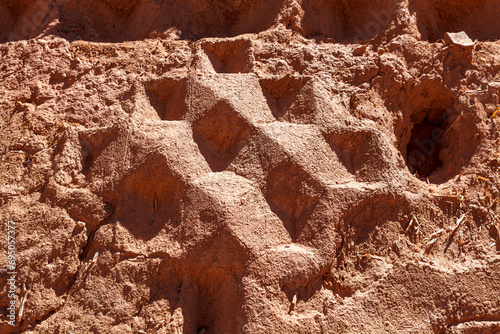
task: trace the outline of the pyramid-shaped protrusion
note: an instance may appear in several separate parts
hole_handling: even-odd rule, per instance
[[[288,157],[299,165],[308,173],[318,179],[320,183],[324,184],[339,183],[345,183],[351,180],[352,176],[341,162],[340,158],[335,151],[332,150],[321,133],[316,126],[310,125],[295,124],[275,122],[261,127],[262,133],[265,137],[264,142],[268,140],[273,143],[265,148],[266,155],[270,158],[276,155],[276,150],[283,152],[284,156]]]
[[[186,208],[192,211],[189,215],[199,221],[198,225],[190,227],[188,234],[202,236],[209,232],[222,228],[231,234],[231,238],[249,253],[255,255],[269,247],[271,247],[291,241],[287,232],[278,218],[269,208],[261,191],[257,188],[255,183],[232,172],[225,171],[217,173],[209,173],[193,181],[186,192]],[[250,223],[259,221],[258,225]]]
[[[276,122],[269,109],[265,98],[262,94],[262,89],[259,83],[259,79],[254,73],[236,75],[226,74],[199,76],[192,76],[189,78],[190,82],[190,90],[189,103],[190,109],[186,119],[191,122],[199,118],[209,110],[222,101],[230,103],[232,108],[243,118],[247,120],[252,124]]]
[[[118,222],[137,238],[147,241],[152,239],[163,229],[170,229],[177,226],[180,222],[179,207],[179,202],[182,196],[185,183],[182,176],[177,173],[170,167],[171,163],[168,158],[160,150],[151,154],[140,164],[133,166],[124,177],[116,182],[112,188],[104,190],[103,196],[112,208],[113,213],[111,220]]]
[[[234,283],[234,272],[245,272],[247,264],[258,257],[269,248],[291,243],[290,239],[280,220],[270,210],[259,189],[249,180],[226,171],[218,173],[210,173],[194,180],[188,185],[183,200],[185,212],[180,237],[184,249],[188,250],[187,256],[181,263],[187,263],[185,272],[194,273],[198,289],[195,294],[199,304],[204,306],[196,309],[195,319],[200,327],[218,321],[217,316],[230,309],[232,315],[240,310],[238,295],[241,291],[241,287]]]
[[[209,172],[209,168],[198,151],[196,144],[192,141],[190,125],[185,122],[170,122],[166,123],[156,123],[154,128],[148,125],[134,127],[134,134],[110,144],[107,149],[100,154],[93,167],[97,181],[93,186],[102,188],[99,192],[115,209],[114,219],[136,234],[139,238],[149,240],[166,226],[176,226],[179,222],[179,202],[182,197],[187,180]],[[108,166],[112,166],[113,161],[117,161],[123,170],[117,176],[114,172],[117,168],[108,171]],[[107,181],[102,183],[101,178]]]
[[[187,104],[188,95],[187,93],[188,79],[184,77],[166,77],[158,80],[150,81],[145,84],[145,88],[151,104],[156,111],[160,119],[170,121],[184,119],[188,109]]]
[[[226,101],[220,101],[197,120],[193,123],[193,136],[201,152],[211,167],[213,171],[220,171],[225,169],[237,155],[240,150],[246,143],[252,131],[250,125],[234,108],[231,104]]]
[[[311,125],[300,125],[287,123],[276,122],[259,126],[255,134],[251,139],[249,145],[244,148],[229,168],[236,173],[252,180],[261,188],[271,209],[282,221],[294,241],[299,240],[303,226],[308,224],[309,216],[321,198],[324,190],[329,184],[339,184],[354,180],[353,175],[349,174],[339,160],[338,156],[330,148],[317,128]]]
[[[341,160],[347,170],[355,176],[357,180],[374,182],[398,177],[398,172],[396,167],[398,164],[396,151],[378,130],[366,125],[357,124],[353,125],[343,124],[339,122],[324,129],[324,135],[331,147],[341,158]]]

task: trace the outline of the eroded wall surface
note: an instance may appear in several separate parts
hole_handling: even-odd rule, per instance
[[[500,2],[496,0],[457,1],[429,0],[378,0],[184,1],[0,0],[0,331],[35,333],[443,333],[497,333],[500,329],[500,211],[499,207],[500,125]],[[16,293],[10,299],[8,244],[9,221],[15,223]],[[10,300],[16,300],[15,327],[8,322]],[[462,31],[471,39],[468,43],[446,34]]]

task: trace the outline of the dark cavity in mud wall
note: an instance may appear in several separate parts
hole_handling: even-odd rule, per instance
[[[445,142],[446,129],[448,125],[446,110],[439,108],[425,111],[414,118],[413,123],[414,123],[407,149],[406,160],[407,165],[411,173],[417,176],[427,178],[437,170],[443,166],[443,162],[440,157],[441,151]]]

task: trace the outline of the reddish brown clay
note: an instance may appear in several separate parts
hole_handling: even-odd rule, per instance
[[[33,0],[0,2],[0,333],[498,333],[500,329],[500,181],[500,48],[499,1],[384,0],[176,1],[144,0],[115,1]],[[10,298],[9,228],[15,222],[15,291]],[[7,317],[12,299],[16,306],[14,326]]]

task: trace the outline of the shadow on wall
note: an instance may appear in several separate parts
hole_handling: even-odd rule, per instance
[[[325,37],[332,38],[338,41],[363,40],[369,40],[388,30],[396,18],[396,10],[399,3],[395,0],[360,0],[356,1],[340,0],[304,0],[302,6],[305,13],[302,21],[302,25],[304,36],[309,37]]]
[[[160,153],[151,153],[142,164],[138,166],[122,180],[115,192],[106,195],[107,199],[111,202],[116,209],[114,219],[119,222],[137,238],[148,241],[158,235],[162,229],[172,229],[178,227],[182,221],[179,210],[181,200],[184,190],[184,182],[167,166],[168,162]]]
[[[195,40],[206,37],[225,37],[234,36],[244,33],[253,33],[265,30],[273,26],[284,1],[246,0],[235,1],[223,0],[212,1],[205,0],[168,1],[160,0],[103,0],[99,6],[92,0],[71,1],[57,0],[0,0],[0,42],[28,39],[43,33],[55,34],[70,40],[85,40],[103,42],[119,42],[157,36]]]
[[[47,30],[49,23],[54,21],[57,17],[57,11],[54,5],[55,1],[41,0],[0,0],[0,42],[13,41],[33,38]]]
[[[299,5],[286,0],[271,1],[261,0],[169,0],[103,0],[99,2],[92,0],[0,0],[0,42],[29,39],[44,34],[58,35],[69,40],[83,40],[101,42],[119,42],[156,37],[193,40],[209,37],[229,37],[247,33],[257,33],[281,24],[298,31],[308,38],[331,38],[339,42],[370,39],[386,35],[397,26],[398,0],[302,0]],[[449,1],[441,0],[409,0],[411,13],[416,16],[418,29],[423,39],[433,42],[449,31],[466,31],[470,37],[482,40],[498,39],[500,28],[496,21],[500,14],[500,0],[479,0],[471,4],[468,0]]]
[[[354,40],[368,40],[387,30],[395,18],[397,0],[361,0],[354,2],[343,0],[304,0],[301,5],[303,15],[299,10],[288,12],[284,9],[286,1],[244,0],[235,1],[223,0],[197,0],[175,1],[153,0],[104,0],[98,7],[93,0],[72,1],[56,0],[0,0],[0,42],[28,39],[43,34],[54,34],[70,40],[83,40],[103,42],[119,42],[157,36],[195,40],[206,37],[228,37],[248,33],[257,33],[270,28],[281,22],[290,28],[290,24],[302,15],[301,28],[294,25],[293,29],[299,29],[307,37],[321,36],[341,41]]]
[[[475,1],[461,0],[448,1],[446,0],[410,0],[410,12],[416,16],[417,20],[417,26],[423,40],[427,40],[433,42],[444,37],[445,32],[454,32],[465,31],[472,39],[485,40],[497,40],[500,36],[500,26],[497,21],[500,16],[500,0],[479,0]]]
[[[183,120],[188,110],[187,100],[188,83],[188,79],[181,77],[167,77],[157,80],[145,82],[145,90],[151,104],[156,111],[160,119],[168,121]]]

